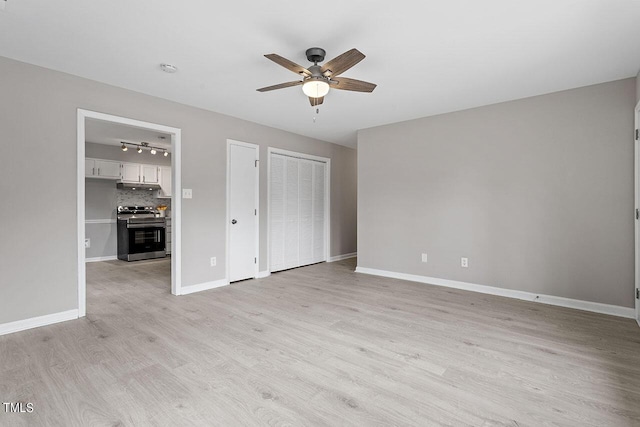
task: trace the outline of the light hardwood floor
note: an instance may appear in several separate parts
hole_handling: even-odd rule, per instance
[[[185,426],[320,425],[377,426],[406,425],[433,426],[640,426],[640,329],[632,320],[391,279],[356,274],[354,259],[330,264],[318,264],[179,298],[169,295],[169,261],[128,263],[116,261],[88,264],[88,313],[86,318],[0,337],[0,400],[33,402],[33,414],[0,414],[0,425],[106,426]]]

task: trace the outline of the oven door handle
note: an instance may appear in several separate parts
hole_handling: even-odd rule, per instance
[[[155,223],[139,224],[133,223],[135,224],[127,224],[127,228],[131,229],[152,228],[166,228],[166,224],[162,223]]]

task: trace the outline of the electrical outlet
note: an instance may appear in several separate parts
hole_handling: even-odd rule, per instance
[[[461,267],[466,268],[468,268],[468,258],[464,257],[462,257],[461,260]]]
[[[427,253],[422,253],[422,261],[423,263],[427,263],[428,262],[428,258]]]
[[[217,264],[217,262],[216,257],[211,257],[210,260],[210,265],[211,267],[215,267]]]
[[[192,199],[193,195],[192,193],[192,189],[183,189],[183,198],[186,199]]]
[[[89,248],[91,247],[91,243],[89,238],[87,238],[84,240],[84,244],[85,248]]]

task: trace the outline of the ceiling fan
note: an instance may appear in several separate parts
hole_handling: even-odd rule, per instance
[[[284,83],[257,89],[257,91],[262,92],[302,85],[303,92],[307,95],[312,106],[320,105],[331,88],[341,90],[364,92],[372,92],[377,84],[338,76],[357,64],[366,56],[354,48],[327,62],[323,65],[317,65],[324,60],[326,52],[323,48],[314,47],[306,50],[306,57],[314,65],[305,68],[277,54],[266,54],[265,57],[282,66],[302,76],[303,80]]]

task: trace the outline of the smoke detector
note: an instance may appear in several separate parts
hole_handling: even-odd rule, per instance
[[[176,73],[177,71],[178,70],[176,66],[170,64],[164,63],[163,62],[160,66],[162,71],[163,71],[167,73]]]

